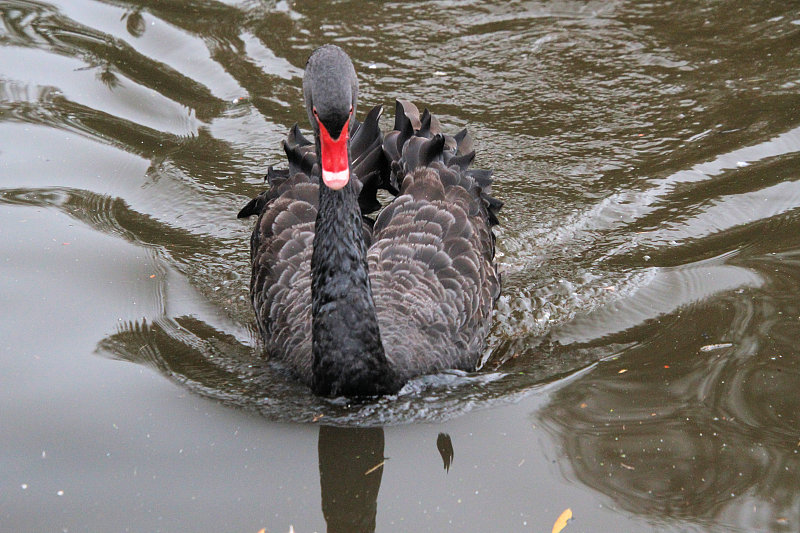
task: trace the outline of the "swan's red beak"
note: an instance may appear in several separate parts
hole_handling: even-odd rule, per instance
[[[317,117],[317,121],[320,131],[321,147],[322,178],[325,185],[334,190],[338,190],[344,187],[348,183],[350,174],[349,168],[348,157],[347,141],[349,137],[349,118],[345,123],[337,139],[332,139],[322,122]]]

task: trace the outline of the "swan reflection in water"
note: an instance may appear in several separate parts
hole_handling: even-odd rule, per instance
[[[99,343],[97,351],[104,356],[155,368],[171,380],[202,395],[248,411],[259,410],[270,419],[280,411],[302,421],[310,420],[309,412],[321,412],[323,404],[313,402],[318,399],[300,384],[295,383],[295,405],[291,405],[289,397],[264,397],[264,383],[271,384],[265,389],[285,392],[293,381],[270,370],[259,369],[247,356],[252,353],[249,347],[195,319],[184,317],[177,319],[164,319],[151,323],[129,323]],[[384,469],[388,461],[384,454],[385,437],[383,427],[351,427],[320,425],[318,437],[318,461],[322,511],[329,532],[374,532],[376,527],[377,500]],[[449,472],[454,456],[453,445],[449,435],[440,433],[431,445],[430,453],[436,448],[442,459],[445,475]],[[358,408],[348,416],[337,416],[335,406],[328,403],[325,419],[343,423],[376,423],[375,417],[360,418]],[[265,381],[256,376],[262,371],[274,381]],[[198,342],[186,342],[191,337]]]
[[[340,532],[375,532],[377,509],[377,499],[384,467],[384,428],[349,428],[329,426],[320,426],[319,432],[318,451],[322,509],[329,533]]]
[[[377,500],[386,459],[384,455],[384,428],[351,428],[328,426],[320,426],[318,448],[322,509],[329,533],[346,532],[355,533],[376,531]],[[449,472],[454,453],[450,436],[445,433],[439,433],[436,443],[443,460],[445,472]]]

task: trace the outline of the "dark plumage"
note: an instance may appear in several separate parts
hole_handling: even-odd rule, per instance
[[[413,103],[398,101],[394,130],[383,137],[378,126],[380,107],[372,109],[362,124],[355,120],[358,87],[351,61],[340,48],[328,45],[316,50],[309,59],[303,84],[307,110],[316,137],[313,144],[302,136],[295,125],[284,143],[290,169],[268,171],[269,190],[254,198],[238,216],[259,215],[251,240],[251,298],[268,355],[282,361],[319,395],[364,396],[396,392],[410,377],[451,368],[473,370],[485,345],[493,304],[499,294],[500,281],[494,263],[494,236],[491,229],[501,204],[490,196],[491,172],[468,168],[475,155],[466,129],[455,136],[443,135],[437,119],[426,110],[421,115]],[[347,169],[339,172],[334,151],[346,132],[350,135]],[[365,216],[382,208],[375,193],[383,188],[396,197],[372,220]]]

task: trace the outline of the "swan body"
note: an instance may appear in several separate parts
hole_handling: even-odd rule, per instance
[[[493,305],[499,294],[500,282],[494,262],[494,236],[491,229],[501,204],[490,196],[491,172],[468,168],[474,156],[466,130],[453,137],[442,134],[438,120],[426,110],[422,114],[409,102],[397,101],[394,130],[383,136],[378,125],[381,107],[372,108],[362,124],[355,119],[358,86],[352,62],[339,47],[328,45],[316,50],[308,60],[303,84],[307,110],[314,132],[314,143],[303,137],[295,124],[284,143],[290,167],[282,172],[270,168],[266,178],[271,187],[243,208],[238,217],[259,216],[251,238],[251,299],[268,356],[279,360],[319,395],[367,396],[394,393],[411,377],[453,368],[473,371],[485,346]],[[375,194],[379,188],[389,191],[395,198],[383,207]]]

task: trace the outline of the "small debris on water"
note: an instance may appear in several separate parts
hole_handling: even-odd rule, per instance
[[[379,463],[373,467],[367,470],[364,475],[368,475],[372,473],[380,468],[384,465],[386,461],[384,460]]]
[[[700,347],[700,351],[704,352],[708,352],[733,346],[733,344],[731,343],[720,343],[716,344],[711,344]]]

